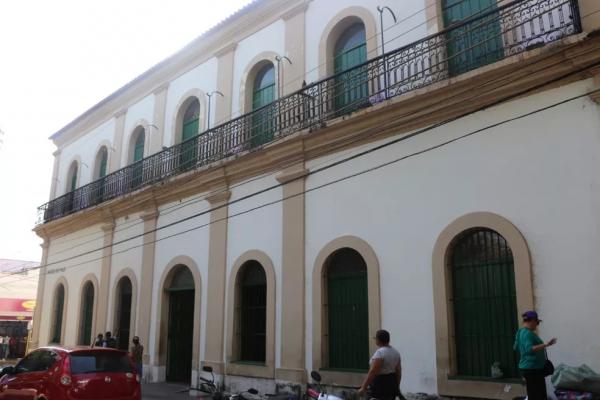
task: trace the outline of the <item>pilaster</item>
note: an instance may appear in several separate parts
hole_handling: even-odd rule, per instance
[[[48,256],[50,241],[47,237],[41,245],[42,249],[42,257],[39,272],[38,283],[36,297],[36,305],[34,311],[32,326],[32,333],[31,340],[28,347],[29,351],[36,349],[39,345],[39,341],[41,318],[44,308],[43,300],[44,300],[47,265],[48,261]]]

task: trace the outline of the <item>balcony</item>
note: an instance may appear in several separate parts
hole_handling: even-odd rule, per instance
[[[129,193],[166,179],[263,146],[303,130],[319,126],[323,123],[403,94],[447,79],[580,32],[581,24],[577,0],[515,0],[505,5],[479,14],[430,36],[372,59],[355,67],[306,86],[265,106],[215,127],[193,138],[150,156],[57,198],[38,208],[38,224],[49,222]]]

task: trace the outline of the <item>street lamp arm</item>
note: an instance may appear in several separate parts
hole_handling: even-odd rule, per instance
[[[393,11],[390,7],[386,6],[380,7],[382,6],[377,6],[377,9],[382,15],[385,10],[389,11],[389,12],[394,20],[395,23],[397,23],[397,19],[394,12]]]

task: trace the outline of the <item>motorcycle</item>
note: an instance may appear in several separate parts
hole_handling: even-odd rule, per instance
[[[307,391],[304,397],[304,400],[346,400],[341,397],[331,394],[327,393],[325,389],[321,384],[322,378],[320,374],[316,371],[311,371],[311,378],[315,383],[312,385],[307,387]]]

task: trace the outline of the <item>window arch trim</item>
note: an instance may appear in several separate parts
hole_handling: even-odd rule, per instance
[[[380,52],[378,45],[377,24],[374,16],[368,9],[358,6],[354,6],[345,9],[336,14],[326,26],[323,31],[319,44],[319,70],[320,80],[333,74],[334,70],[334,56],[336,44],[341,35],[350,27],[356,23],[360,22],[364,25],[367,48],[367,59],[377,56]]]
[[[452,246],[461,236],[464,232],[477,228],[491,229],[501,235],[505,239],[512,251],[515,271],[515,286],[517,294],[517,308],[518,312],[534,308],[534,303],[531,264],[531,258],[527,243],[519,230],[508,220],[496,214],[488,212],[477,212],[462,216],[451,223],[442,231],[435,244],[432,257],[432,270],[436,348],[437,385],[439,394],[459,397],[467,395],[484,398],[497,398],[499,393],[505,399],[511,399],[516,396],[524,394],[524,387],[520,385],[511,385],[512,389],[508,392],[504,391],[505,383],[490,382],[449,379],[455,372],[455,346],[451,339],[453,330],[452,310],[449,302],[452,291],[451,276],[448,270]]]
[[[335,239],[324,246],[315,259],[312,280],[313,291],[312,296],[312,315],[313,321],[312,344],[313,369],[318,370],[327,366],[328,349],[324,333],[324,327],[327,322],[324,317],[323,308],[323,303],[325,291],[324,285],[326,284],[325,276],[326,268],[329,257],[339,250],[345,248],[353,249],[361,255],[367,267],[367,285],[369,302],[368,307],[369,335],[373,335],[381,326],[381,306],[379,261],[373,248],[364,240],[355,236],[344,236]],[[326,371],[321,371],[324,384],[337,384],[347,386],[360,386],[366,375],[362,373],[357,373]],[[371,355],[376,349],[374,342],[369,341],[369,351]]]
[[[206,130],[206,114],[207,110],[206,95],[202,89],[194,88],[185,92],[180,98],[174,109],[171,124],[171,137],[170,141],[171,145],[175,145],[181,143],[184,119],[184,115],[188,107],[194,99],[197,99],[199,103],[199,134]]]
[[[54,284],[54,287],[52,293],[52,305],[50,319],[49,329],[47,343],[49,344],[64,344],[65,340],[65,330],[67,318],[68,304],[68,285],[67,281],[64,277],[60,277]],[[57,343],[52,340],[53,332],[56,325],[56,317],[55,313],[56,305],[56,295],[58,288],[61,284],[64,291],[62,317],[60,322],[61,324],[60,341]]]
[[[267,63],[271,63],[273,65],[275,78],[275,93],[279,93],[279,85],[277,81],[278,72],[277,65],[274,61],[278,54],[272,51],[266,51],[258,54],[248,63],[242,74],[242,79],[240,83],[239,98],[239,108],[244,113],[252,112],[253,106],[254,83],[260,71],[264,68]],[[274,99],[278,99],[276,95]]]
[[[227,344],[226,373],[231,375],[256,377],[261,378],[275,378],[275,314],[276,292],[276,281],[274,265],[267,254],[259,250],[249,250],[241,255],[235,262],[229,275],[227,298],[227,325],[226,338]],[[248,261],[256,261],[262,266],[266,276],[267,286],[266,337],[266,342],[265,361],[264,365],[251,365],[236,363],[237,356],[239,353],[239,347],[235,340],[235,325],[234,321],[235,315],[235,300],[237,279],[241,269]]]
[[[83,305],[84,291],[87,283],[91,283],[93,290],[92,318],[91,323],[91,335],[90,340],[94,340],[92,339],[95,338],[97,332],[95,332],[97,314],[98,300],[98,290],[99,286],[97,277],[91,273],[85,276],[81,281],[80,287],[78,292],[80,301],[79,302],[77,317],[77,328],[75,340],[78,345],[80,345],[80,338],[82,333],[81,331],[83,327],[82,324],[82,315],[84,304]]]

